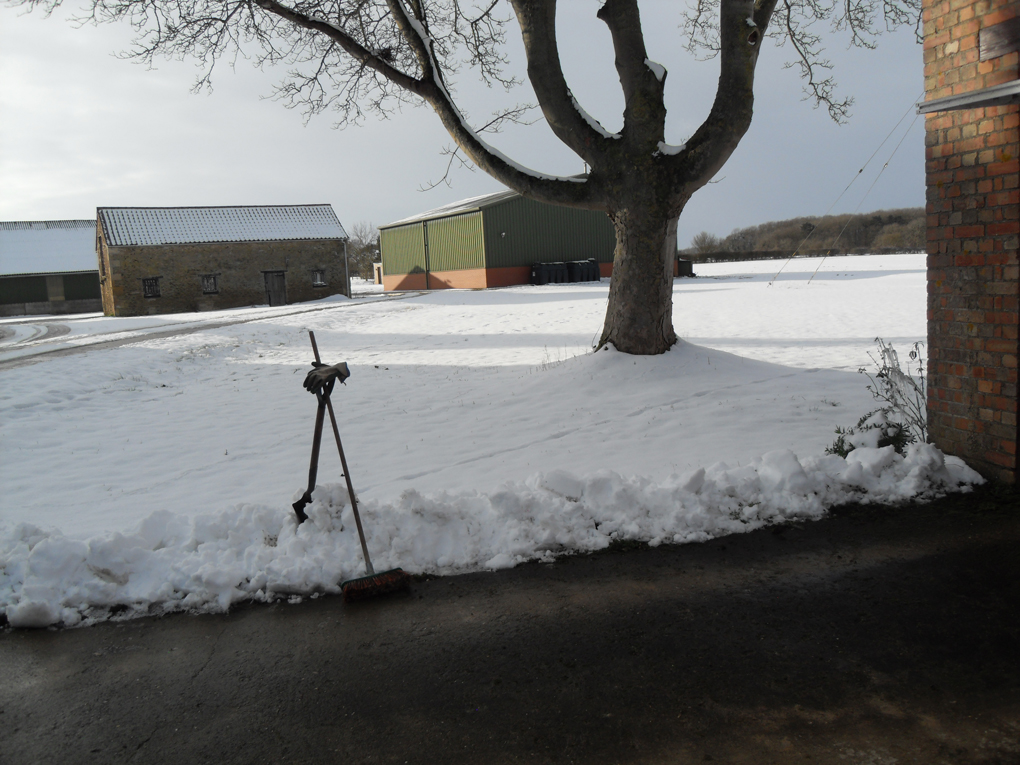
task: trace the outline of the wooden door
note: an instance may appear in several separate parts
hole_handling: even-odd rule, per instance
[[[280,271],[264,273],[266,290],[267,301],[270,306],[277,306],[286,305],[286,291],[285,272]]]

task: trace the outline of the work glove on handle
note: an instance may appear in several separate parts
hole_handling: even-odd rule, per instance
[[[313,369],[308,372],[303,384],[304,388],[313,394],[329,396],[336,381],[343,383],[351,375],[347,363],[343,362],[330,366],[317,362],[312,362]]]

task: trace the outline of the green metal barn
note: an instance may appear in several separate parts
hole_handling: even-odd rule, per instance
[[[596,260],[603,277],[611,273],[615,242],[614,228],[605,213],[546,204],[525,198],[513,191],[504,191],[461,201],[380,227],[380,242],[384,288],[388,290],[495,287],[529,283],[534,263]]]

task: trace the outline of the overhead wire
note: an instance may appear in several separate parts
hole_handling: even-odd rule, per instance
[[[909,114],[911,110],[915,108],[915,104],[923,97],[924,93],[922,92],[912,101],[906,110],[898,121],[864,164],[860,168],[837,198],[833,202],[821,217],[827,216],[864,172],[883,147],[894,134]],[[768,283],[767,286],[771,286],[786,267],[799,253],[801,249],[811,237],[814,232],[814,228],[807,234],[794,251]],[[916,121],[917,115],[908,128],[878,175],[875,180],[876,182],[895,154],[900,145]],[[858,210],[870,191],[875,186],[874,181],[858,206]],[[830,247],[830,252],[835,243],[843,233],[842,230]]]
[[[893,151],[880,170],[852,214],[856,214],[886,169],[919,117],[921,115],[916,115],[914,119],[897,144]],[[851,216],[844,225],[830,247],[828,252],[821,260],[812,275],[808,281],[809,285],[832,249],[846,230],[852,220]]]

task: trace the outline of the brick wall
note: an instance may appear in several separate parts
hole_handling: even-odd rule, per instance
[[[100,237],[100,277],[104,314],[126,316],[212,310],[267,303],[264,271],[284,271],[286,280],[286,298],[288,303],[307,301],[346,292],[346,281],[343,242],[339,240],[225,243],[119,247],[109,247]],[[159,278],[160,297],[144,297],[143,278]],[[217,292],[208,295],[203,289],[202,275],[215,275]],[[313,286],[312,273],[318,269],[324,272],[325,286]]]
[[[926,159],[928,234],[929,429],[933,440],[943,451],[960,456],[987,477],[1017,483],[1017,374],[1020,284],[1018,269],[1018,236],[1020,232],[1018,105],[934,112],[926,117]],[[956,95],[1018,79],[1018,56],[1016,51],[981,61],[979,54],[979,31],[1017,16],[1020,6],[1015,0],[959,0],[925,1],[923,15],[926,100]]]

